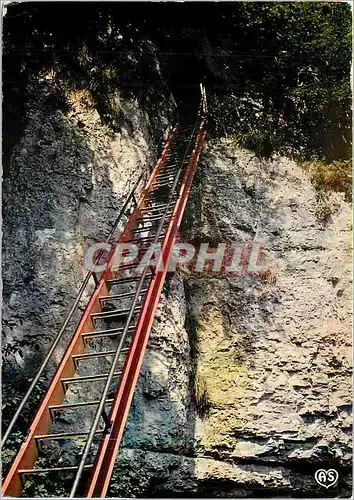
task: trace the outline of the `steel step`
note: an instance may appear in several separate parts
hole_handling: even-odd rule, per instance
[[[170,194],[170,191],[173,185],[173,184],[172,180],[171,182],[167,182],[161,183],[160,182],[152,184],[152,188],[147,195],[151,197],[151,194],[155,193],[162,192],[165,194]]]
[[[165,156],[165,161],[161,169],[161,171],[166,168],[167,164],[168,164],[168,160],[172,159],[174,158],[175,160],[179,158],[176,158],[176,155],[173,150]],[[177,166],[177,163],[174,164],[169,166]]]
[[[156,204],[156,206],[155,207],[151,207],[147,206],[141,208],[141,212],[146,212],[146,211],[150,212],[154,212],[155,211],[160,210],[167,207],[167,204],[165,203],[159,203],[161,204]]]
[[[91,406],[95,406],[99,404],[101,400],[92,400],[94,401],[89,401],[78,403],[73,403],[54,405],[49,406],[48,408],[51,415],[52,420],[54,420],[55,416],[55,412],[63,411],[77,408]],[[110,399],[105,402],[106,407],[112,404],[114,400]]]
[[[158,224],[157,224],[146,227],[142,227],[132,230],[133,233],[137,233],[147,231],[148,231],[159,228],[158,227]],[[169,222],[168,220],[166,221],[165,221],[162,227],[163,228],[168,226]],[[159,219],[157,219],[157,221],[158,223],[161,218]]]
[[[177,201],[178,197],[177,195],[173,195],[169,201],[168,197],[162,199],[162,197],[157,197],[155,196],[148,199],[147,202],[151,208],[161,208],[161,206],[161,205],[156,203],[157,201],[162,203],[163,201],[162,206],[165,205],[166,209],[167,207],[171,210],[176,201]]]
[[[167,177],[171,177],[175,178],[179,171],[179,166],[177,167],[169,167],[167,164],[164,168],[164,170],[159,173],[156,177],[156,179],[162,179],[160,178],[164,176]]]
[[[111,350],[109,351],[105,351],[90,353],[81,354],[72,356],[73,361],[76,368],[78,367],[78,362],[82,361],[110,356],[114,356],[114,355],[116,351],[115,350]],[[125,350],[128,351],[128,348]]]
[[[121,328],[118,328],[103,330],[88,332],[86,332],[81,335],[83,339],[84,344],[86,345],[86,344],[89,340],[94,339],[109,337],[121,335],[123,332],[123,327],[119,327]],[[134,332],[136,325],[131,325],[128,330],[128,334]]]
[[[92,313],[90,316],[93,321],[96,321],[101,319],[114,318],[122,316],[127,316],[130,312],[131,309],[116,309],[116,310],[97,312],[99,313]],[[136,314],[141,311],[142,306],[138,306],[134,308],[134,314]]]
[[[156,226],[143,227],[137,228],[132,230],[132,233],[139,233],[148,232],[152,230],[157,228],[158,226],[154,225]]]
[[[152,186],[155,188],[149,192],[151,192],[155,190],[157,188],[171,187],[173,183],[173,179],[170,180],[162,181],[162,183],[160,179],[159,181],[152,184]]]
[[[172,186],[173,180],[174,182],[175,176],[172,174],[163,174],[165,175],[158,176],[156,182],[153,183],[152,186]]]
[[[162,193],[159,195],[155,192],[157,191],[151,191],[149,194],[149,198],[147,201],[147,203],[153,203],[157,201],[159,202],[167,203],[170,196],[170,193]],[[174,193],[171,200],[171,204],[176,195]]]
[[[160,175],[165,173],[168,172],[176,171],[177,172],[179,168],[179,165],[175,164],[171,164],[171,161],[175,160],[175,158],[173,159],[168,159],[163,167],[157,175]]]
[[[159,222],[161,219],[163,215],[158,214],[156,215],[146,216],[139,218],[136,220],[138,224],[143,224],[147,222]],[[166,219],[166,221],[168,217],[167,215]]]
[[[115,295],[111,295],[99,297],[99,301],[102,303],[111,301],[112,300],[117,300],[132,297],[136,296],[135,295],[136,291],[131,291],[133,292],[128,292],[123,294]],[[147,292],[147,288],[146,288],[142,290],[141,289],[140,295],[142,295],[146,293]]]
[[[167,203],[166,202],[171,195],[171,198],[176,198],[178,193],[174,192],[172,193],[166,189],[166,190],[163,194],[166,199],[166,201],[163,199],[162,192],[161,195],[156,195],[157,190],[156,189],[152,190],[148,193],[148,198],[145,203],[149,203],[153,202],[156,203],[156,206],[162,205],[166,205]]]
[[[139,228],[132,230],[132,232],[135,236],[135,234],[145,233],[149,233],[153,230],[158,228],[158,225],[154,225],[149,226],[143,226]]]
[[[138,263],[133,262],[133,263],[122,265],[124,266],[120,266],[117,268],[117,272],[119,272],[129,270],[136,268],[137,264]]]
[[[166,164],[158,173],[157,172],[156,178],[167,175],[172,175],[172,172],[175,171],[177,172],[179,169],[180,164],[173,166],[172,166],[167,163]]]
[[[116,285],[132,283],[138,282],[141,278],[141,276],[135,276],[137,277],[121,278],[115,278],[107,280],[106,279],[106,284],[109,285]],[[152,277],[153,273],[147,273],[144,278],[144,280],[145,280]]]
[[[139,252],[138,256],[141,257],[145,256],[147,249],[148,251],[151,247],[151,244],[148,242],[143,245],[140,245],[139,248]],[[158,248],[162,248],[163,242],[164,244],[164,239],[161,240],[156,244],[159,245]],[[150,266],[153,268],[154,268],[154,266]]]
[[[91,382],[94,382],[107,379],[108,375],[108,373],[103,373],[105,374],[92,375],[63,378],[61,379],[61,383],[63,387],[64,391],[66,391],[68,386],[72,384]],[[118,372],[114,373],[113,378],[118,378],[121,374],[121,372]]]
[[[167,171],[162,170],[157,174],[155,179],[168,178],[174,179],[174,175],[173,172],[167,170]]]
[[[41,442],[44,441],[68,440],[74,439],[82,437],[88,436],[89,432],[73,432],[71,433],[64,433],[50,434],[34,436],[34,440],[37,447],[38,451],[41,451]],[[104,431],[104,429],[98,431],[97,432],[96,430],[95,435],[101,435]]]
[[[173,170],[178,171],[180,163],[172,163],[176,161],[176,158],[172,159],[170,159],[168,158],[166,162],[159,172],[158,171],[157,176],[166,173],[167,171],[171,171]]]
[[[155,217],[162,218],[162,217],[166,212],[166,217],[170,217],[171,216],[173,211],[171,207],[167,210],[166,211],[167,205],[165,205],[161,207],[152,208],[152,207],[147,210],[149,211],[144,212],[142,217],[136,220],[144,220],[144,218]]]
[[[141,243],[147,242],[154,241],[157,235],[152,235],[154,236],[149,236],[140,238],[136,238],[129,241],[128,243],[136,244]],[[164,234],[160,234],[159,236],[158,234],[158,240],[163,239]]]
[[[34,475],[46,473],[57,472],[74,472],[78,470],[78,466],[64,466],[62,467],[34,469],[26,469],[18,470],[18,474],[19,474],[22,485],[23,488],[24,486],[24,477],[22,476],[30,475]],[[92,469],[93,468],[93,464],[89,464],[84,466],[84,471],[88,471]]]

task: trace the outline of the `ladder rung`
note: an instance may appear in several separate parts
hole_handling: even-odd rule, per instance
[[[156,196],[160,198],[163,196],[161,195],[168,197],[170,194],[171,183],[166,184],[168,185],[162,185],[158,184],[154,185],[153,189],[150,190],[148,194],[149,196],[150,199],[151,197],[151,195],[158,195]]]
[[[75,367],[77,368],[79,360],[80,361],[88,360],[92,359],[99,358],[107,356],[112,356],[114,355],[116,351],[115,350],[111,350],[109,351],[105,351],[89,353],[74,355],[72,357]],[[125,349],[128,350],[128,349],[129,348]]]
[[[84,343],[86,344],[88,340],[97,338],[101,338],[115,336],[119,335],[123,333],[123,328],[121,327],[119,328],[112,329],[87,332],[83,333],[82,336]],[[129,327],[128,332],[131,333],[135,331],[136,325],[134,325]]]
[[[137,222],[141,223],[150,219],[153,220],[159,220],[166,213],[166,217],[170,217],[171,216],[173,211],[171,207],[166,211],[166,207],[163,208],[159,208],[150,212],[148,212],[141,217],[142,218],[137,219]]]
[[[157,226],[151,226],[147,227],[143,227],[137,228],[132,230],[132,233],[137,233],[148,232],[152,230],[157,228]]]
[[[167,198],[169,198],[164,196],[164,197],[160,195],[161,196],[151,196],[147,201],[148,204],[153,208],[154,208],[157,206],[156,203],[158,201],[163,201],[163,204],[167,206]]]
[[[153,193],[151,193],[155,195],[154,196],[150,196],[148,200],[147,201],[148,204],[153,204],[151,208],[154,208],[157,201],[163,201],[163,205],[168,206],[168,200],[170,203],[174,203],[177,199],[178,198],[176,194],[173,195],[170,200],[168,199],[169,197],[169,193],[167,193],[167,196],[163,195],[157,195]]]
[[[81,408],[79,407],[94,406],[100,404],[100,400],[95,400],[93,401],[82,402],[76,403],[72,403],[56,405],[49,406],[48,408],[50,412],[53,421],[54,415],[54,413],[58,411],[64,411],[68,409]],[[109,405],[113,403],[114,399],[110,399],[105,402],[105,405]]]
[[[159,178],[157,182],[152,184],[152,186],[163,186],[161,187],[167,186],[171,186],[174,180],[174,177],[162,177],[164,178]]]
[[[149,244],[144,244],[146,245],[141,245],[139,248],[139,256],[141,256],[145,254],[147,250],[149,250],[151,248]],[[163,244],[163,240],[161,240],[161,244]],[[153,267],[152,265],[151,267]]]
[[[159,188],[171,186],[173,179],[171,179],[170,182],[163,180],[162,183],[160,179],[158,182],[155,182],[151,185],[154,187],[154,190],[150,191],[151,192],[155,190],[156,189],[155,188]]]
[[[125,266],[118,267],[114,269],[117,272],[121,272],[127,270],[134,270],[138,269],[141,270],[141,267],[139,266],[140,262],[132,262],[134,263],[123,265]],[[129,278],[128,276],[127,279]]]
[[[150,207],[148,206],[141,208],[141,212],[147,212],[145,211],[151,212],[155,212],[162,209],[167,208],[167,204],[165,203],[157,205],[154,207]]]
[[[34,441],[38,442],[46,440],[51,441],[68,439],[74,439],[80,437],[88,436],[89,432],[71,432],[66,433],[48,434],[34,436]],[[95,432],[95,435],[101,435],[104,431],[104,429]]]
[[[178,172],[178,168],[173,168],[175,169],[170,168],[169,169],[167,165],[165,169],[160,171],[156,176],[154,180],[160,179],[166,177],[171,178],[171,179],[175,176],[175,172]]]
[[[111,319],[128,316],[130,310],[128,310],[124,314],[122,310],[113,310],[111,311],[107,311],[100,313],[95,313],[95,317],[91,319],[93,319],[93,321]],[[140,313],[141,308],[136,308],[134,311],[134,315]]]
[[[128,278],[112,278],[111,280],[107,280],[106,283],[109,285],[124,285],[127,283],[134,283],[140,280],[141,276],[134,276],[136,277]],[[144,280],[145,280],[152,277],[152,273],[146,273]]]
[[[165,175],[162,179],[162,177],[157,180],[157,182],[155,182],[151,185],[155,188],[156,187],[160,187],[171,186],[174,180],[174,177],[165,177]]]
[[[179,155],[174,152],[172,152],[165,156],[165,164],[164,162],[162,169],[161,167],[161,171],[165,170],[168,167],[174,167],[178,166],[178,162]],[[172,163],[172,161],[176,161],[177,163]]]
[[[100,302],[108,302],[112,300],[117,300],[132,297],[134,297],[136,293],[136,291],[131,291],[133,292],[129,292],[117,295],[112,295],[99,297]],[[140,295],[142,295],[147,292],[147,288],[141,290]]]
[[[142,224],[140,223],[148,222],[152,222],[159,221],[162,217],[163,213],[161,214],[153,215],[149,216],[145,216],[137,219],[137,223]]]
[[[122,278],[117,278],[106,280],[106,283],[109,285],[116,285],[123,284],[132,283],[136,282],[140,280],[141,276],[136,276],[138,277]],[[144,280],[150,278],[152,275],[152,273],[147,273],[144,278]]]
[[[178,175],[179,167],[171,167],[167,165],[164,167],[164,171],[159,174],[155,177],[158,178],[160,175],[160,177],[164,175],[166,176],[168,174],[172,176],[175,176],[177,173]]]
[[[152,207],[146,206],[141,208],[141,211],[153,211],[159,209],[161,209],[167,207],[167,204],[164,202],[159,202],[161,203],[156,203],[154,207]],[[147,201],[149,201],[148,199]]]
[[[110,318],[122,316],[126,316],[129,314],[131,309],[116,309],[116,310],[97,312],[99,313],[93,313],[90,315],[93,321],[97,321],[95,320]],[[141,310],[141,306],[138,306],[134,308],[135,314]]]
[[[176,173],[178,172],[178,167],[171,167],[168,165],[167,165],[156,175],[156,179],[167,175],[172,176]]]
[[[109,374],[108,373],[104,373],[104,374],[93,375],[62,378],[61,381],[62,385],[65,391],[68,385],[79,383],[94,382],[107,379],[107,378]],[[121,372],[118,372],[114,373],[113,378],[118,378],[121,374]]]
[[[151,225],[153,226],[143,227],[142,227],[132,230],[133,233],[145,232],[153,230],[158,228],[158,225]],[[162,226],[163,228],[168,226],[168,221],[166,221]],[[159,220],[158,218],[157,221]],[[119,270],[121,270],[120,268]]]
[[[164,164],[161,169],[160,168],[159,174],[163,173],[167,171],[167,169],[176,168],[177,168],[177,164],[173,164],[172,162],[178,160],[178,157],[174,156],[170,156],[166,157],[166,160]]]
[[[157,197],[155,192],[151,191],[147,200],[145,201],[149,204],[154,203],[154,205],[149,208],[154,208],[166,206],[168,205],[168,199],[170,195],[170,193],[169,192],[161,194],[160,193]],[[175,193],[174,196],[176,196]]]
[[[137,266],[137,264],[133,262],[133,263],[122,265],[124,266],[119,266],[117,269],[117,271],[123,271],[133,269]]]
[[[33,475],[43,473],[58,472],[67,471],[69,471],[67,472],[79,470],[77,466],[65,466],[61,467],[50,468],[34,469],[26,469],[18,470],[18,474],[21,476],[22,475]],[[84,470],[90,470],[93,466],[93,464],[89,464],[84,466]]]
[[[163,214],[161,215],[157,215],[150,218],[143,219],[139,219],[138,224],[145,224],[149,223],[151,225],[147,226],[146,225],[139,228],[139,229],[141,232],[145,231],[149,231],[153,229],[157,229],[158,228],[158,224],[161,219]],[[169,221],[166,221],[166,225],[168,222]]]
[[[128,243],[132,243],[134,244],[147,242],[154,241],[156,237],[156,235],[152,235],[154,236],[149,236],[140,238],[136,238],[129,241]],[[164,235],[162,234],[160,235],[159,235],[157,239],[162,239]]]
[[[167,178],[173,179],[174,176],[172,172],[167,171],[165,172],[166,171],[162,171],[156,175],[156,179]]]

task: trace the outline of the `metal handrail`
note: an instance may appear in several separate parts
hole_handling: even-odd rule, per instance
[[[117,348],[108,374],[106,379],[106,383],[101,396],[100,402],[97,408],[88,437],[86,441],[73,485],[70,494],[70,498],[74,498],[82,476],[98,426],[104,410],[105,403],[116,368],[117,363],[127,335],[141,291],[148,268],[148,266],[145,266],[140,277],[130,311],[125,324],[118,347]],[[198,116],[182,161],[175,177],[174,182],[170,190],[165,211],[162,217],[155,236],[152,246],[156,245],[166,219],[168,211],[170,205],[188,153],[192,139],[193,139],[199,118]]]
[[[32,393],[55,351],[66,329],[76,310],[90,279],[93,275],[95,267],[104,253],[102,248],[84,279],[72,306],[69,311],[45,358],[40,367],[29,388],[23,398],[10,423],[1,441],[1,449],[3,448],[24,407],[27,403]],[[141,181],[147,176],[148,172],[144,171],[139,177],[128,196],[113,225],[110,232],[105,241],[106,244],[110,241],[135,194]]]

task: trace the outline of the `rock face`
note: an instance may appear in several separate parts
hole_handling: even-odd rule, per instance
[[[4,369],[5,385],[9,384],[8,393],[12,390],[14,399],[20,399],[26,387],[17,382],[31,376],[47,348],[47,344],[59,330],[66,314],[70,308],[86,273],[84,266],[84,252],[92,243],[104,241],[128,195],[142,172],[147,170],[156,160],[158,152],[158,140],[163,140],[163,134],[169,127],[171,107],[166,106],[165,114],[153,118],[159,120],[160,130],[152,130],[148,113],[141,108],[136,100],[123,98],[117,90],[115,97],[115,107],[124,117],[120,133],[113,133],[102,122],[88,91],[66,91],[67,109],[61,110],[56,103],[52,104],[53,96],[51,74],[29,84],[25,131],[12,156],[9,177],[4,180],[3,209],[4,222],[3,235],[3,316],[4,350],[9,355]],[[17,378],[10,375],[14,369],[19,373]],[[57,361],[62,356],[58,350]]]
[[[111,495],[146,496],[162,495],[223,496],[324,496],[349,495],[351,448],[351,387],[350,292],[351,288],[349,207],[340,194],[329,194],[327,202],[332,215],[325,224],[318,219],[316,193],[305,171],[294,162],[281,157],[269,162],[261,161],[225,142],[209,143],[205,149],[191,196],[184,235],[193,241],[226,242],[257,242],[263,246],[267,272],[227,277],[187,270],[175,275],[161,303],[161,316],[157,317],[135,398],[111,490]],[[335,467],[340,473],[339,486],[326,492],[315,482],[314,474],[317,469]]]
[[[109,493],[118,496],[348,496],[350,491],[351,418],[350,259],[350,207],[339,194],[329,194],[326,202],[331,214],[330,219],[320,220],[316,192],[306,172],[299,165],[285,158],[264,162],[224,141],[206,143],[187,209],[182,237],[196,244],[207,241],[214,250],[220,242],[262,246],[267,271],[231,276],[184,267],[165,283]],[[48,106],[49,87],[45,81],[34,89],[25,133],[13,156],[10,176],[4,183],[3,271],[4,275],[3,317],[5,342],[9,350],[23,340],[30,341],[38,351],[15,352],[11,366],[21,377],[29,377],[70,306],[83,278],[83,255],[86,244],[103,240],[137,177],[155,153],[148,115],[134,102],[115,96],[130,124],[112,136],[103,124],[85,92],[68,93],[69,111],[64,113]],[[326,491],[314,482],[314,471],[333,467],[341,474],[337,488]],[[161,128],[165,130],[172,117],[160,116]],[[70,419],[61,428],[70,427]]]

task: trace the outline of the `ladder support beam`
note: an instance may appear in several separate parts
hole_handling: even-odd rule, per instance
[[[175,207],[162,249],[164,271],[158,271],[153,277],[147,293],[142,312],[139,318],[133,341],[124,366],[122,376],[112,404],[109,419],[112,423],[112,430],[101,442],[90,477],[86,497],[105,497],[107,492],[119,446],[121,441],[138,377],[141,367],[153,320],[159,300],[172,251],[173,245],[176,239],[192,183],[195,171],[205,136],[204,121],[202,121],[198,132],[195,151],[192,155],[182,183],[179,199]]]
[[[104,421],[105,429],[99,432],[101,437],[95,460],[92,465],[85,465],[83,470],[92,470],[87,483],[86,497],[105,497],[113,470],[115,460],[122,437],[151,329],[172,254],[173,246],[176,240],[205,136],[205,122],[202,118],[198,129],[193,129],[193,142],[184,140],[183,135],[171,156],[171,145],[177,131],[177,126],[170,132],[160,158],[156,164],[139,199],[133,199],[134,209],[119,239],[120,243],[139,242],[144,244],[140,250],[156,237],[136,238],[135,233],[143,232],[140,226],[144,220],[155,222],[166,216],[166,223],[162,229],[162,248],[163,270],[153,271],[146,276],[150,281],[144,285],[142,306],[136,306],[137,317],[127,331],[133,336],[127,347],[121,351],[127,353],[122,371],[115,372],[113,376],[120,379],[113,399],[108,399],[103,405],[110,407],[109,414],[99,408],[97,412]],[[122,332],[123,328],[95,331],[95,321],[131,314],[131,309],[116,309],[112,311],[102,311],[102,307],[110,300],[133,297],[135,293],[130,291],[109,297],[110,288],[116,284],[128,284],[136,281],[141,278],[121,277],[121,273],[134,267],[129,265],[113,267],[114,247],[107,257],[107,267],[102,273],[94,274],[96,287],[82,315],[78,325],[55,372],[32,422],[27,435],[18,452],[3,483],[2,490],[3,496],[20,497],[24,476],[58,470],[76,471],[77,467],[70,467],[47,469],[34,469],[40,448],[40,443],[46,439],[56,439],[55,435],[49,434],[56,411],[103,404],[104,393],[100,401],[90,401],[67,404],[63,403],[66,391],[71,384],[107,380],[108,373],[80,376],[75,376],[78,362],[113,355],[115,351],[92,353],[85,353],[85,346],[90,339],[117,336]],[[169,156],[178,159],[178,148],[188,142],[187,152],[190,156],[187,167],[182,161],[180,168],[166,166],[166,170],[161,171]],[[162,189],[168,188],[168,179],[174,182],[169,198],[170,208],[156,196],[157,187],[166,184]],[[74,434],[60,433],[61,438],[71,436]],[[190,153],[189,144],[194,145],[194,151]],[[144,230],[155,229],[153,225]],[[156,205],[150,205],[155,198]],[[182,180],[179,172],[184,172]]]

